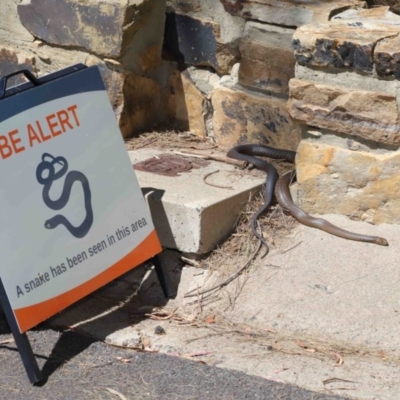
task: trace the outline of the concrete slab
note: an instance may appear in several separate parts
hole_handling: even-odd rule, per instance
[[[234,166],[226,163],[214,161],[208,161],[208,165],[182,172],[177,176],[167,176],[136,170],[136,174],[149,206],[155,226],[163,246],[186,253],[199,255],[210,252],[232,232],[238,217],[243,208],[252,196],[260,191],[262,185],[265,181],[265,177],[256,176],[242,172]],[[165,154],[177,155],[171,151],[146,148],[128,152],[133,164]],[[196,161],[196,159],[184,157],[188,160]]]

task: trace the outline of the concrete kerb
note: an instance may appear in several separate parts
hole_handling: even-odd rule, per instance
[[[234,165],[215,161],[208,161],[206,165],[183,172],[176,176],[167,176],[136,170],[136,175],[144,193],[151,212],[154,223],[162,245],[171,249],[176,249],[184,253],[198,255],[210,252],[231,233],[241,211],[252,196],[259,192],[265,179],[241,172]],[[133,164],[165,154],[175,155],[173,151],[159,150],[146,148],[128,152]]]

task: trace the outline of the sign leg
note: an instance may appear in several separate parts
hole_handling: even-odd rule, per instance
[[[177,292],[173,290],[169,273],[168,272],[163,264],[160,259],[159,255],[152,257],[151,262],[154,264],[156,273],[165,297],[167,298],[171,298],[175,296]]]
[[[5,290],[2,280],[0,278],[0,303],[12,333],[21,357],[26,371],[30,381],[33,384],[37,383],[43,379],[42,375],[40,371],[31,346],[27,336],[25,333],[20,333],[19,328],[7,296]]]

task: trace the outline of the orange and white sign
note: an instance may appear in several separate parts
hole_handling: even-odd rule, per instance
[[[21,332],[25,331],[160,252],[161,247],[112,110],[97,67],[91,67],[0,101],[0,181],[2,189],[0,193],[0,253],[1,257],[0,274]]]

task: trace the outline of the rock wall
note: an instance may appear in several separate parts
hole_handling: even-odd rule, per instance
[[[292,117],[304,124],[303,139],[299,145],[296,163],[298,182],[298,202],[308,211],[321,214],[329,212],[343,214],[373,223],[400,223],[400,151],[399,77],[400,65],[399,49],[400,16],[389,11],[389,6],[369,9],[348,10],[334,16],[331,20],[322,23],[305,25],[297,29],[293,37],[296,62],[295,77],[289,83],[289,111]]]
[[[213,136],[220,144],[231,146],[237,143],[254,142],[290,149],[297,149],[296,169],[298,178],[297,201],[308,213],[337,213],[375,223],[391,222],[400,224],[400,170],[398,149],[400,141],[399,106],[400,55],[399,50],[400,17],[389,11],[389,7],[368,8],[365,1],[225,0],[200,0],[194,1],[170,0],[167,10],[166,50],[185,67],[190,66],[181,73],[181,79],[187,83],[184,94],[191,111],[187,113],[191,129],[199,135]]]
[[[320,1],[272,0],[172,0],[167,2],[167,15],[165,41],[166,52],[179,62],[183,69],[190,66],[181,73],[181,80],[192,89],[184,91],[188,106],[189,128],[195,133],[201,136],[213,136],[217,142],[228,147],[238,143],[255,142],[290,149],[296,149],[301,137],[301,124],[295,121],[288,108],[289,82],[294,77],[296,61],[294,56],[292,38],[296,28],[311,23],[326,22],[332,16],[341,11],[355,7],[365,7],[365,2],[357,0]],[[194,87],[200,90],[194,95]]]
[[[40,76],[79,63],[98,66],[102,74],[123,135],[127,136],[144,129],[148,129],[163,118],[162,97],[164,88],[161,82],[152,76],[162,64],[162,49],[166,6],[165,1],[155,0],[67,0],[0,0],[0,77],[24,67]],[[18,83],[22,78],[17,78],[13,83]]]
[[[308,211],[314,213],[339,213],[376,223],[400,221],[399,155],[400,133],[399,115],[400,59],[399,45],[400,17],[385,7],[367,8],[367,2],[357,0],[94,0],[1,0],[0,8],[0,76],[25,67],[40,76],[79,62],[100,67],[123,137],[153,129],[183,129],[203,137],[211,137],[221,145],[230,146],[240,143],[255,142],[299,151],[296,164],[298,180],[297,201]]]

